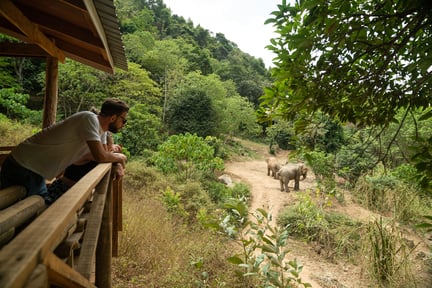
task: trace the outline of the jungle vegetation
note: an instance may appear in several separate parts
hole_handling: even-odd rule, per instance
[[[251,153],[234,139],[241,138],[265,143],[271,153],[276,149],[293,149],[292,155],[307,162],[318,179],[321,198],[344,202],[344,190],[349,189],[363,206],[410,227],[431,229],[432,155],[432,113],[430,107],[432,83],[432,5],[428,0],[408,1],[357,0],[353,1],[282,0],[267,21],[279,34],[266,46],[276,54],[272,67],[265,67],[264,62],[243,52],[221,33],[210,31],[170,11],[162,0],[115,0],[128,62],[128,71],[116,70],[113,76],[71,61],[59,66],[59,90],[58,121],[78,111],[98,107],[107,96],[121,98],[131,106],[127,125],[115,139],[130,156],[125,187],[129,194],[126,200],[125,218],[128,223],[122,242],[122,255],[115,264],[117,286],[153,284],[163,287],[252,287],[290,287],[296,279],[280,281],[281,273],[270,273],[257,264],[251,254],[230,257],[231,264],[226,263],[228,240],[242,236],[242,227],[249,227],[247,205],[250,196],[247,186],[239,185],[229,188],[216,181],[216,175],[223,170],[223,161],[234,155]],[[0,58],[0,145],[14,145],[40,128],[44,89],[45,59]],[[338,247],[338,258],[360,252],[358,247],[340,244],[353,244],[359,238],[339,239],[346,231],[330,229],[348,222],[327,213],[306,195],[297,207],[283,213],[279,222],[282,227],[291,222],[298,236],[309,241],[323,240],[327,235],[328,247]],[[408,287],[406,282],[393,269],[398,258],[392,247],[374,247],[388,262],[377,261],[370,271],[379,286]],[[263,240],[277,252],[288,236],[283,230],[268,239],[257,238],[242,242],[246,251],[253,245],[263,247]],[[382,224],[365,228],[371,236],[384,234]],[[292,261],[289,266],[274,268],[295,275],[300,270]],[[260,211],[259,223],[268,230],[265,211]],[[336,176],[345,179],[344,186],[337,185]],[[266,251],[266,257],[282,257]],[[14,41],[8,37],[0,36],[3,41]],[[232,263],[243,269],[234,270]],[[356,228],[357,223],[345,224]],[[245,282],[241,274],[249,276]]]

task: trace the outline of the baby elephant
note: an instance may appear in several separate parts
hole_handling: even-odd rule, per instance
[[[290,163],[281,167],[281,169],[277,172],[276,177],[279,177],[281,187],[281,191],[284,191],[289,192],[288,184],[290,180],[295,180],[294,189],[296,191],[300,190],[299,189],[300,176],[303,176],[303,180],[306,178],[308,170],[302,163],[298,164],[294,164]]]
[[[271,157],[266,159],[267,165],[267,171],[268,171],[267,175],[270,176],[270,172],[273,178],[277,179],[276,173],[280,170],[281,166],[278,162],[276,158],[275,157]]]

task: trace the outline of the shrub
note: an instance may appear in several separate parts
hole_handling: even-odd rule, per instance
[[[283,209],[279,215],[277,221],[280,226],[285,227],[292,236],[303,239],[309,242],[315,242],[321,254],[326,256],[327,258],[344,257],[352,260],[360,248],[359,242],[362,229],[362,224],[347,217],[341,214],[326,212],[315,203],[311,197],[307,195],[303,195],[297,204]]]
[[[357,200],[369,209],[375,211],[386,214],[391,214],[396,219],[401,222],[407,223],[417,218],[425,209],[428,203],[422,200],[420,194],[416,189],[416,185],[411,184],[394,176],[398,174],[399,172],[395,174],[390,173],[386,174],[379,174],[372,176],[367,175],[359,178],[354,189],[354,194]]]
[[[174,135],[169,137],[168,140],[161,144],[157,153],[153,155],[152,160],[159,169],[165,173],[174,173],[184,180],[200,179],[204,176],[213,173],[217,170],[223,170],[223,160],[214,156],[214,149],[205,142],[204,139],[196,135],[187,133],[183,135]]]

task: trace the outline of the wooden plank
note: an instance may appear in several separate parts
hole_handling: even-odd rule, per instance
[[[111,254],[112,250],[112,180],[107,190],[106,201],[105,208],[104,206],[102,225],[100,231],[100,236],[98,240],[98,244],[96,254],[96,260],[95,283],[97,287],[104,288],[111,288],[112,284],[111,272],[112,264],[112,258]]]
[[[123,182],[123,178],[122,176],[119,180],[118,187],[119,185],[118,202],[118,219],[119,225],[118,229],[119,231],[123,231],[123,222],[122,217],[123,213],[122,204],[123,187],[122,180]]]
[[[0,248],[6,244],[14,237],[15,233],[15,228],[12,228],[7,231],[1,234],[0,235]]]
[[[12,228],[16,228],[26,223],[28,223],[45,209],[45,204],[44,200],[41,196],[37,195],[32,195],[5,209],[0,211],[0,234],[4,233]]]
[[[25,197],[27,193],[25,187],[21,186],[14,185],[0,190],[0,210],[1,210],[17,202]]]
[[[48,277],[47,270],[45,265],[39,264],[33,272],[29,279],[28,280],[25,286],[25,288],[49,288]]]
[[[117,258],[118,254],[118,242],[119,220],[119,206],[122,204],[118,202],[119,196],[119,179],[116,179],[112,181],[112,199],[113,197],[112,206],[112,215],[113,213],[112,221],[113,225],[112,230],[112,256]]]
[[[95,260],[97,244],[99,238],[100,230],[105,203],[107,195],[107,191],[110,180],[110,174],[108,173],[96,188],[93,198],[91,209],[88,216],[87,222],[80,253],[80,258],[76,270],[89,280],[90,278],[94,262]]]
[[[53,284],[59,287],[78,288],[95,288],[96,286],[83,276],[73,269],[52,253],[47,253],[44,261],[47,267],[48,273],[48,277],[50,284]]]
[[[87,200],[92,191],[99,181],[110,171],[111,163],[105,163],[97,166],[79,181],[59,199],[55,202],[37,218],[25,229],[20,233],[7,245],[0,250],[0,287],[7,288],[23,287],[26,280],[41,260],[45,258],[64,238],[64,228],[70,221],[76,217],[77,212]]]
[[[0,12],[8,21],[12,23],[17,27],[28,37],[35,43],[37,44],[49,54],[54,57],[58,59],[63,63],[65,63],[65,57],[62,51],[40,31],[38,27],[31,22],[10,0],[2,0],[0,3]]]

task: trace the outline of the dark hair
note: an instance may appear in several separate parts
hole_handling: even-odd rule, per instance
[[[107,99],[102,105],[100,113],[100,115],[105,116],[119,115],[123,113],[124,112],[128,112],[129,110],[129,106],[124,102],[118,99]]]

